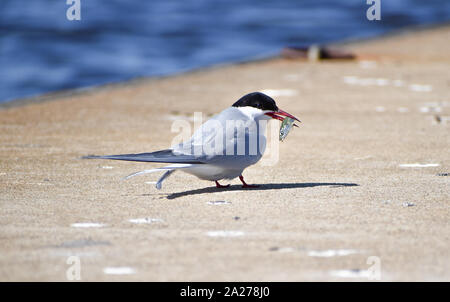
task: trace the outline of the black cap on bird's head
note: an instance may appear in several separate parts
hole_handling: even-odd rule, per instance
[[[278,107],[277,107],[275,102],[272,98],[267,95],[260,92],[254,92],[247,94],[242,97],[231,106],[236,107],[244,107],[248,106],[256,108],[263,110],[278,111]]]
[[[290,114],[278,108],[274,100],[269,96],[263,93],[259,92],[254,92],[247,94],[242,97],[231,106],[236,107],[247,107],[247,106],[256,108],[265,111],[270,111],[263,114],[274,118],[272,119],[277,119],[283,121],[285,117],[289,117],[295,120],[301,122],[297,118]]]

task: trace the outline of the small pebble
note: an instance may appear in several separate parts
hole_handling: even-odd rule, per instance
[[[330,273],[332,276],[344,278],[367,278],[370,276],[370,272],[367,270],[363,270],[356,268],[352,269],[346,270],[338,270],[330,271]]]
[[[208,201],[207,204],[214,205],[218,205],[231,204],[231,202],[227,201],[220,200],[216,201]]]
[[[438,173],[437,176],[450,176],[450,173]]]
[[[70,225],[71,227],[82,228],[89,228],[104,227],[105,225],[106,224],[98,223],[93,223],[87,222],[85,223],[74,223]]]
[[[402,205],[404,206],[402,207],[411,207],[416,205],[413,203],[408,202],[404,202]]]
[[[163,220],[158,218],[150,218],[147,217],[143,218],[129,219],[128,221],[132,223],[139,224],[146,224],[159,223],[163,222]]]
[[[429,92],[433,90],[433,87],[430,85],[414,84],[409,85],[409,87],[410,91],[420,92]]]
[[[126,275],[135,274],[136,272],[133,268],[129,267],[107,267],[103,269],[104,274],[111,275]]]
[[[434,163],[424,164],[417,163],[413,163],[411,164],[401,164],[398,166],[403,167],[407,167],[418,168],[433,167],[437,167],[441,165],[439,164]]]
[[[211,231],[207,232],[207,236],[212,237],[239,237],[244,235],[244,232],[242,231],[224,231],[220,230],[222,231]]]
[[[401,113],[405,113],[409,111],[409,109],[405,107],[401,107],[397,108],[397,111]]]

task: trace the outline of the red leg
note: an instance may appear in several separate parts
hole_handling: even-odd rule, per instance
[[[243,176],[241,176],[243,175],[239,176],[239,178],[243,184],[242,187],[243,188],[256,188],[260,186],[258,185],[250,185],[245,182]]]
[[[216,181],[215,181],[217,189],[218,188],[226,188],[230,186],[230,184],[226,185],[222,185],[218,183],[220,182]]]

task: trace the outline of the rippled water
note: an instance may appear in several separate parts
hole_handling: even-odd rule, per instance
[[[81,0],[81,21],[68,21],[66,17],[67,4],[65,0],[0,0],[0,101],[4,101],[64,89],[83,87],[125,80],[137,77],[164,75],[224,62],[242,61],[276,54],[284,46],[326,42],[344,39],[373,36],[405,26],[421,24],[430,24],[448,21],[450,17],[450,0],[425,1],[415,0],[382,1],[381,21],[367,21],[366,16],[367,5],[365,0],[318,1],[244,0],[128,0]]]

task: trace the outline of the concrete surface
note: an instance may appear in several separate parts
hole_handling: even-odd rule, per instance
[[[311,62],[279,59],[207,69],[176,76],[103,87],[63,97],[43,97],[50,100],[0,109],[0,281],[65,281],[74,268],[70,256],[79,256],[81,281],[339,281],[367,281],[379,264],[381,281],[450,281],[449,233],[450,111],[450,26],[343,45],[358,55],[358,60]],[[202,112],[205,118],[220,111],[248,92],[270,90],[281,108],[299,117],[304,122],[279,145],[279,161],[271,166],[255,165],[243,172],[247,182],[262,185],[257,189],[241,189],[239,179],[233,180],[230,189],[216,189],[212,183],[178,172],[166,180],[161,191],[146,182],[155,181],[159,175],[138,176],[127,181],[121,179],[129,173],[161,165],[140,163],[80,159],[82,155],[148,152],[168,147],[176,134],[169,129],[173,121],[180,119],[192,120],[193,112]],[[272,127],[279,127],[279,123],[273,120]]]

